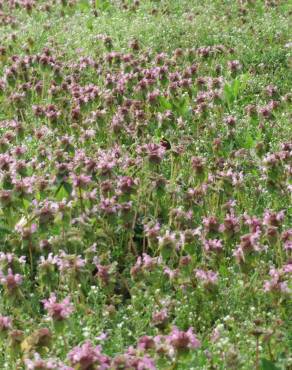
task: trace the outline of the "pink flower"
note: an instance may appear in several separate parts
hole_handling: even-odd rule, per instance
[[[155,370],[157,369],[155,365],[154,360],[148,356],[144,356],[144,357],[138,359],[137,368],[137,370]]]
[[[273,212],[269,210],[266,210],[264,214],[263,223],[264,225],[271,226],[275,226],[277,227],[281,225],[285,217],[285,212],[286,211],[282,210],[278,212]]]
[[[52,262],[56,263],[60,271],[64,273],[67,272],[73,272],[75,273],[81,271],[84,266],[85,266],[86,262],[87,261],[80,256],[81,255],[72,254],[68,254],[64,251],[63,250],[59,252],[59,257],[54,257],[57,258],[52,261]]]
[[[149,336],[145,335],[140,338],[138,342],[137,347],[138,348],[142,350],[145,350],[156,347],[155,346],[155,343],[153,338]]]
[[[142,357],[139,357],[136,353],[135,349],[131,346],[126,353],[122,355],[115,357],[112,363],[112,369],[119,369],[152,370],[156,370],[156,367],[153,359],[146,355]]]
[[[260,230],[260,229],[262,226],[262,221],[258,218],[254,216],[251,217],[245,213],[243,217],[245,225],[248,225],[251,233],[255,233]]]
[[[91,182],[91,178],[90,176],[82,175],[84,174],[78,175],[72,174],[71,176],[73,183],[74,186],[80,188],[84,188]]]
[[[283,272],[286,274],[292,274],[292,263],[291,261],[289,262],[283,266]]]
[[[34,353],[34,358],[32,359],[25,359],[24,361],[27,370],[37,370],[41,369],[44,370],[57,369],[57,364],[52,360],[43,360],[38,353]]]
[[[245,262],[245,256],[242,248],[239,246],[238,248],[234,250],[233,255],[235,258],[238,264],[240,264],[244,262]]]
[[[291,240],[287,240],[284,244],[284,249],[287,251],[292,251],[292,241]]]
[[[97,264],[96,267],[98,271],[97,271],[96,275],[101,282],[102,284],[107,285],[109,284],[111,276],[111,265],[105,265]]]
[[[165,267],[163,270],[164,274],[168,276],[170,280],[171,279],[176,279],[174,278],[178,277],[179,273],[179,271],[180,270],[176,269],[173,270],[168,267]]]
[[[231,72],[236,72],[241,70],[242,68],[242,67],[241,63],[237,60],[233,60],[228,62],[228,67]]]
[[[222,241],[217,239],[209,239],[204,241],[204,249],[206,253],[213,252],[219,253],[223,251]]]
[[[69,361],[71,362],[73,366],[77,365],[79,370],[89,370],[92,366],[96,365],[99,370],[104,370],[109,368],[109,358],[101,354],[101,346],[94,346],[90,341],[86,341],[83,345],[74,347],[69,353],[68,356]]]
[[[157,312],[154,312],[152,316],[152,323],[155,325],[159,325],[163,324],[167,321],[168,317],[168,314],[166,309],[163,309]]]
[[[160,230],[160,225],[161,224],[157,223],[153,225],[149,224],[144,225],[144,230],[145,234],[148,238],[152,240],[156,240],[159,234]]]
[[[219,229],[221,232],[225,232],[232,235],[239,231],[240,229],[239,220],[232,212],[227,214],[224,220],[224,222],[222,225],[221,224]]]
[[[99,207],[102,212],[107,215],[112,215],[118,212],[119,208],[119,205],[115,197],[111,197],[113,198],[102,198],[100,202]]]
[[[27,370],[72,370],[74,369],[65,365],[59,361],[53,359],[49,359],[43,360],[38,353],[34,353],[34,355],[33,359],[25,359],[24,361]]]
[[[261,234],[259,230],[257,232],[253,233],[246,234],[240,237],[240,247],[244,252],[259,251],[260,249],[259,241],[260,235]]]
[[[288,283],[285,279],[284,281],[285,277],[286,270],[280,269],[271,268],[269,274],[271,277],[271,279],[264,282],[264,291],[267,292],[273,292],[288,293],[288,295],[291,291],[288,286]]]
[[[74,311],[74,307],[72,303],[70,302],[70,298],[68,297],[63,300],[63,301],[58,303],[57,300],[55,293],[51,293],[50,298],[46,300],[46,299],[42,301],[44,305],[44,307],[48,312],[48,313],[53,319],[57,321],[61,321],[69,317],[72,312]]]
[[[216,327],[213,331],[211,336],[211,340],[214,344],[215,343],[220,339],[221,335],[220,331],[218,327]]]
[[[0,316],[0,332],[2,331],[6,331],[12,327],[12,322],[10,318],[6,316]]]
[[[288,252],[292,250],[292,229],[290,229],[283,232],[281,238],[284,243],[284,249]]]
[[[197,279],[203,283],[203,285],[207,287],[212,286],[217,284],[218,280],[218,273],[215,272],[211,270],[206,270],[198,269],[195,271],[195,275]]]
[[[159,164],[162,160],[165,154],[166,149],[165,148],[164,146],[154,143],[150,143],[141,148],[141,149],[146,151],[147,154],[150,162]]]
[[[174,232],[170,232],[169,230],[166,230],[165,234],[163,236],[159,236],[158,238],[158,242],[159,246],[165,248],[169,248],[173,249],[176,247],[177,243],[176,236]]]
[[[186,332],[180,330],[176,327],[175,326],[172,330],[172,331],[168,337],[166,337],[166,341],[171,345],[177,350],[185,349],[189,348],[190,349],[199,348],[201,345],[200,341],[197,338],[193,332],[193,328],[189,328]]]
[[[217,216],[210,216],[208,217],[204,217],[202,222],[204,226],[204,229],[206,233],[213,232],[217,232],[219,228],[219,223],[217,218],[215,217]]]
[[[94,338],[99,341],[103,341],[107,339],[108,338],[108,334],[104,332],[103,332],[98,336]]]
[[[7,288],[10,292],[17,288],[22,283],[23,279],[21,275],[19,274],[14,274],[11,268],[9,268],[6,277],[0,269],[0,280],[1,284],[7,287]]]

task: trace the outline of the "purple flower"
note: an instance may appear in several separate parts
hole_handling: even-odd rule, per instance
[[[152,323],[155,325],[161,325],[165,323],[167,321],[168,317],[168,313],[166,309],[163,309],[159,311],[153,313],[152,318]]]
[[[141,149],[146,151],[147,154],[150,162],[158,164],[161,162],[165,154],[166,150],[164,146],[154,143],[149,143],[142,147]]]
[[[103,213],[107,215],[113,215],[117,213],[119,209],[119,205],[117,202],[116,196],[111,198],[102,198],[100,202],[99,207],[102,212]]]
[[[71,367],[69,367],[60,362],[60,361],[52,359],[47,359],[45,360],[40,357],[39,353],[35,352],[37,353],[34,353],[33,359],[25,359],[24,362],[27,370],[75,370]]]
[[[283,272],[286,274],[292,274],[292,263],[291,261],[289,262],[283,266]]]
[[[100,370],[104,370],[109,368],[109,357],[102,355],[100,346],[94,346],[90,341],[86,341],[83,345],[74,347],[69,353],[68,356],[69,361],[71,362],[73,366],[77,365],[79,370],[88,370],[95,366]]]
[[[192,167],[195,171],[198,174],[202,174],[204,170],[204,159],[199,157],[192,157],[191,160]]]
[[[232,73],[240,71],[242,68],[242,67],[241,63],[237,60],[233,60],[228,62],[228,67],[229,69]]]
[[[258,218],[254,216],[251,217],[245,213],[243,217],[245,225],[248,225],[251,233],[255,233],[260,230],[260,229],[262,226],[262,221]]]
[[[259,251],[260,249],[259,240],[261,233],[259,230],[257,232],[253,233],[246,234],[240,237],[240,247],[243,251],[244,252]]]
[[[222,232],[224,232],[230,235],[233,235],[239,231],[240,229],[239,219],[235,216],[233,212],[227,214],[222,225],[220,225],[219,230]]]
[[[208,217],[204,217],[202,222],[204,226],[204,230],[206,234],[210,232],[217,232],[219,229],[219,223],[217,218],[215,217],[217,216],[210,216]]]
[[[55,261],[60,271],[64,273],[65,272],[78,272],[82,270],[86,263],[86,260],[81,257],[80,255],[72,254],[73,255],[68,254],[64,251],[60,251],[59,256],[56,260],[51,260],[52,262]]]
[[[179,270],[177,269],[175,269],[173,270],[168,267],[164,267],[163,272],[164,274],[168,276],[170,280],[177,278],[179,274]]]
[[[91,178],[90,176],[82,175],[83,174],[79,175],[73,174],[71,176],[73,183],[74,186],[80,188],[85,188],[91,182]]]
[[[118,184],[118,189],[120,194],[130,194],[133,190],[134,188],[137,184],[137,180],[135,180],[128,176],[123,176],[121,177],[120,177],[117,186]]]
[[[96,265],[97,271],[96,275],[101,282],[102,284],[107,285],[109,284],[111,276],[112,271],[112,265],[104,265],[98,264]]]
[[[153,338],[149,336],[145,335],[140,338],[138,342],[137,347],[138,348],[142,350],[145,350],[156,347],[155,346],[155,343]]]
[[[44,370],[57,369],[57,365],[55,361],[51,360],[43,360],[38,353],[34,353],[34,358],[32,359],[25,359],[24,362],[27,370],[40,370],[40,369]]]
[[[0,283],[7,288],[9,292],[11,292],[15,290],[21,284],[23,280],[22,276],[19,274],[14,274],[11,268],[9,268],[8,271],[7,275],[3,275],[5,274],[0,270]]]
[[[199,341],[194,333],[192,328],[189,328],[186,332],[179,330],[177,327],[173,327],[172,332],[166,337],[166,341],[177,350],[190,349],[192,349],[199,348],[201,345],[200,341]]]
[[[158,243],[160,247],[164,248],[168,248],[173,249],[177,246],[177,242],[176,235],[174,232],[170,232],[169,230],[166,230],[165,234],[163,236],[159,236],[158,239]]]
[[[240,264],[244,262],[245,262],[245,256],[242,248],[240,247],[238,247],[238,248],[234,250],[233,255],[235,258],[237,263]]]
[[[285,276],[287,269],[283,270],[284,269],[279,269],[271,268],[269,274],[271,277],[271,279],[264,282],[264,291],[267,292],[277,292],[289,294],[291,291],[288,286],[288,282],[285,280]]]
[[[273,212],[270,210],[266,210],[264,214],[263,223],[264,225],[271,226],[275,226],[277,227],[281,225],[285,217],[285,212],[286,211],[282,210],[278,212]]]
[[[112,363],[112,369],[120,369],[151,370],[156,370],[156,367],[153,359],[146,355],[142,356],[141,358],[131,346],[126,353],[122,355],[115,357]]]
[[[215,272],[211,270],[206,270],[198,269],[195,271],[195,275],[198,280],[202,282],[205,287],[211,287],[217,284],[218,280],[218,273]]]
[[[223,248],[222,243],[222,241],[217,239],[209,239],[204,241],[204,249],[206,253],[213,252],[218,253],[222,252]]]
[[[143,357],[138,359],[137,367],[137,370],[155,370],[157,369],[155,365],[154,360],[148,356],[143,356]]]
[[[278,88],[276,86],[272,85],[268,85],[265,89],[265,92],[267,96],[272,97],[276,95],[278,91]]]
[[[6,253],[0,252],[0,264],[7,265],[11,267],[13,267],[14,264],[17,263],[20,265],[25,265],[26,261],[26,257],[24,256],[19,257],[17,256],[13,253]]]
[[[292,242],[291,240],[287,240],[284,244],[284,248],[288,253],[288,251],[292,251]]]
[[[52,292],[49,299],[42,300],[44,307],[48,312],[48,314],[54,319],[52,320],[61,321],[69,317],[74,310],[74,306],[73,305],[70,301],[69,297],[65,298],[63,301],[58,303],[56,295]]]
[[[10,317],[4,316],[0,316],[0,332],[6,331],[10,329],[11,329],[12,325],[12,319],[11,321]]]

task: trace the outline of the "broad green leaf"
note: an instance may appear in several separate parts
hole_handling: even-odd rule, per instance
[[[67,190],[65,188],[63,184],[58,191],[58,192],[55,196],[56,200],[61,201],[65,198],[67,198],[68,194]]]
[[[71,195],[72,189],[72,185],[68,183],[65,182],[63,185],[64,188],[68,194],[69,195]]]
[[[166,110],[168,110],[172,108],[172,104],[164,97],[163,96],[159,96],[159,103],[161,104],[159,104],[162,109],[163,107],[163,111]]]
[[[273,362],[264,358],[261,359],[260,369],[263,370],[280,370],[280,368],[276,366]]]
[[[23,205],[25,210],[27,210],[31,204],[31,202],[24,198],[23,199]]]

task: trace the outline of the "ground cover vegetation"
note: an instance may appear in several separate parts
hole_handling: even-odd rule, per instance
[[[291,119],[291,5],[290,1],[180,0],[150,1],[0,0],[0,369],[104,370],[109,369],[240,369],[285,370],[291,367],[291,305],[292,238],[291,219],[291,152],[292,148]]]

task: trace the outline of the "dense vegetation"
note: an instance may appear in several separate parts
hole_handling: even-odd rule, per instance
[[[292,264],[291,193],[292,189],[291,70],[292,37],[288,22],[292,12],[290,1],[180,0],[111,0],[0,0],[0,7],[0,325],[0,369],[111,370],[196,369],[240,369],[285,370],[291,367],[291,279]]]

